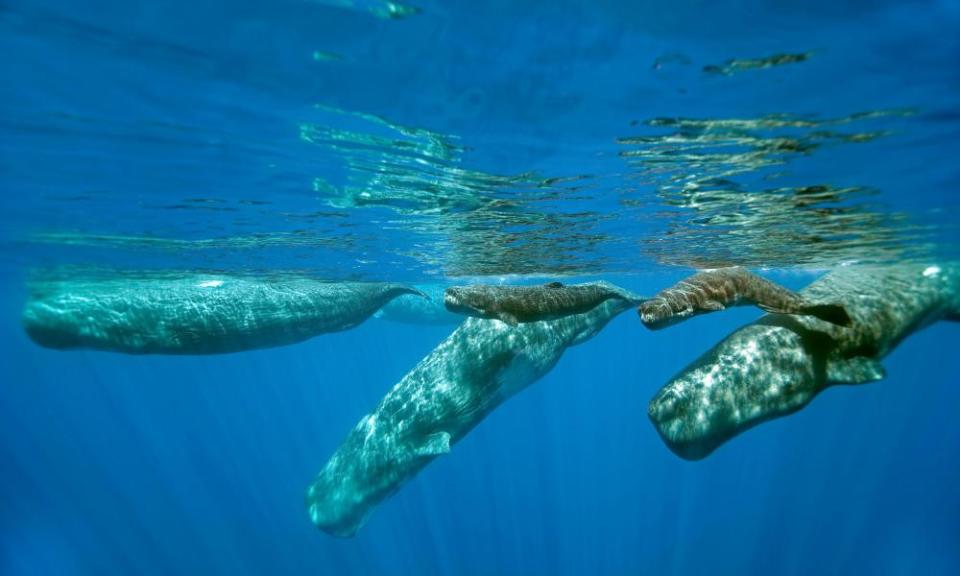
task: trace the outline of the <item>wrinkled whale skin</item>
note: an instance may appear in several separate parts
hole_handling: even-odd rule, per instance
[[[613,299],[603,303],[588,312],[553,320],[511,326],[498,320],[469,318],[406,375],[369,415],[363,417],[332,456],[307,491],[306,504],[311,520],[321,529],[335,536],[346,537],[354,535],[377,505],[397,490],[436,457],[447,452],[489,413],[510,397],[539,379],[553,367],[567,348],[592,338],[614,317],[634,305],[629,300]]]
[[[218,354],[293,344],[324,333],[349,329],[361,323],[387,302],[401,294],[416,293],[413,289],[399,284],[364,282],[328,283],[300,276],[269,279],[223,275],[185,275],[173,277],[121,277],[114,278],[38,280],[30,283],[28,300],[22,313],[22,323],[28,335],[39,345],[56,349],[89,349],[138,354]]]
[[[643,301],[637,309],[641,319],[646,327],[656,330],[681,322],[694,316],[722,310],[730,306],[756,305],[767,312],[783,314],[809,314],[840,325],[849,325],[850,318],[841,305],[815,303],[786,288],[753,273],[742,267],[729,267],[699,272],[660,292],[653,297]]]
[[[580,284],[568,285],[557,282],[536,286],[471,285],[448,287],[445,292],[444,303],[449,311],[481,318],[495,318],[512,325],[554,319],[585,312],[610,299],[632,299],[623,289],[603,281]]]
[[[811,300],[841,302],[851,317],[850,327],[842,327],[807,316],[769,315],[736,331],[690,365],[661,389],[649,403],[649,416],[666,444],[676,453],[686,459],[702,459],[728,440],[755,425],[799,410],[830,384],[858,384],[882,379],[885,373],[879,361],[908,335],[940,319],[958,320],[960,312],[960,269],[957,265],[929,266],[911,264],[880,267],[848,267],[829,273],[800,293]]]

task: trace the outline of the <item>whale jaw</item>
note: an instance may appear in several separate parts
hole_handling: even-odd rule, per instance
[[[328,492],[322,496],[318,495],[320,483],[318,482],[310,486],[307,492],[307,507],[309,516],[313,524],[330,535],[341,538],[352,538],[365,523],[369,514],[369,510],[358,507],[350,501],[349,494],[342,490],[337,493]]]

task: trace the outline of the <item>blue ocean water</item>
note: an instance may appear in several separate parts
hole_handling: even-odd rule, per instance
[[[960,574],[960,529],[957,323],[940,322],[909,337],[883,361],[888,376],[870,385],[830,387],[801,411],[750,430],[699,462],[683,461],[667,449],[647,417],[647,402],[669,378],[759,311],[742,307],[650,333],[629,310],[589,341],[571,348],[545,377],[507,402],[377,509],[354,539],[337,539],[315,529],[304,508],[305,489],[350,430],[453,326],[404,324],[373,317],[357,328],[284,347],[215,356],[143,356],[43,349],[29,340],[20,323],[28,276],[37,269],[294,271],[331,279],[445,282],[605,279],[650,295],[698,267],[741,263],[796,289],[835,267],[852,263],[956,258],[960,145],[960,4],[953,0],[905,2],[459,2],[360,0],[285,0],[278,2],[102,2],[0,2],[0,107],[0,463],[0,574],[24,574],[875,574]]]

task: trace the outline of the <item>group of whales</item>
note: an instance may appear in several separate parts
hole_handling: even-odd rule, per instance
[[[739,267],[702,271],[648,299],[606,282],[571,285],[511,286],[478,285],[446,288],[442,307],[422,289],[391,283],[327,283],[303,277],[281,277],[267,280],[233,276],[145,277],[141,279],[47,280],[33,282],[22,318],[26,331],[37,344],[54,348],[89,348],[139,354],[204,354],[232,352],[283,345],[356,326],[375,313],[399,320],[444,323],[470,316],[392,388],[373,411],[361,419],[306,491],[310,519],[324,531],[340,537],[353,536],[376,506],[440,454],[444,454],[497,406],[550,371],[567,348],[593,338],[612,318],[635,306],[644,325],[656,330],[693,316],[751,303],[772,313],[734,332],[675,376],[649,403],[649,417],[668,447],[684,459],[700,459],[747,428],[800,409],[828,385],[871,382],[885,375],[879,360],[911,333],[940,319],[960,320],[960,265],[901,264],[885,266],[846,266],[830,272],[797,294]]]
[[[597,282],[567,286],[557,281],[540,286],[502,286],[480,285],[447,288],[444,295],[446,309],[471,316],[497,319],[514,326],[522,322],[538,322],[586,312],[608,299],[622,299],[638,303],[638,312],[643,323],[651,329],[659,329],[682,321],[693,316],[721,310],[731,306],[755,305],[768,312],[782,314],[808,314],[838,325],[849,325],[850,319],[842,305],[834,303],[814,303],[789,290],[740,267],[730,267],[700,272],[650,298],[638,298],[607,282]]]

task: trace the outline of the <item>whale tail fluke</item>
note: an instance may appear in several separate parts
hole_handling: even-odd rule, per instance
[[[800,311],[803,314],[808,314],[830,323],[841,326],[850,326],[851,319],[843,306],[838,304],[817,304],[803,307]]]

